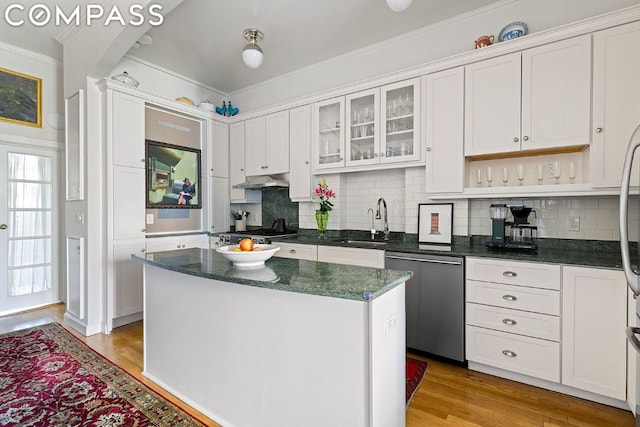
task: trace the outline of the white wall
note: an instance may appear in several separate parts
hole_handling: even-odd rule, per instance
[[[422,65],[434,61],[473,50],[475,40],[481,35],[497,35],[506,24],[515,21],[524,21],[528,25],[530,33],[538,32],[637,4],[637,0],[506,0],[401,36],[373,46],[332,59],[230,94],[231,99],[246,112],[294,99],[334,89],[365,80]]]

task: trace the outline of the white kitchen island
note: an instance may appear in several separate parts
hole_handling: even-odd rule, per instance
[[[144,263],[144,375],[220,424],[239,427],[266,426],[368,426],[393,427],[405,425],[405,338],[404,283],[412,273],[406,272],[279,258],[268,259],[264,268],[256,270],[239,270],[215,251],[204,249],[187,249],[133,256]]]

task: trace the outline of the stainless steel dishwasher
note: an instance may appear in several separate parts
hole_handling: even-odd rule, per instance
[[[406,341],[407,347],[460,362],[465,362],[465,329],[464,308],[465,304],[464,285],[464,258],[460,257],[416,254],[395,252],[385,252],[385,268],[414,271],[414,276],[406,282]]]

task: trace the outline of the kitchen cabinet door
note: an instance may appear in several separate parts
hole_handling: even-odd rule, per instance
[[[245,156],[246,176],[258,176],[266,174],[265,168],[266,162],[265,150],[266,140],[266,117],[262,116],[244,121],[245,131],[244,137],[245,143]]]
[[[390,163],[420,160],[422,152],[420,142],[420,126],[421,112],[420,107],[421,83],[419,78],[383,86],[380,90],[381,98],[380,102],[382,110],[380,114],[381,120],[380,131],[381,163]],[[459,102],[463,102],[462,93]]]
[[[319,102],[313,105],[313,147],[313,166],[314,170],[322,170],[327,169],[344,167],[345,127],[340,125],[345,123],[344,116],[344,109],[345,101],[344,97],[340,97]]]
[[[385,262],[383,250],[327,246],[319,245],[317,251],[317,260],[320,262],[327,262],[339,264],[344,264],[380,268],[384,268]]]
[[[210,191],[210,199],[211,219],[210,232],[227,232],[230,228],[230,215],[229,188],[229,180],[224,178],[216,178],[211,178]]]
[[[229,126],[228,124],[211,120],[208,120],[209,143],[207,147],[208,157],[209,175],[224,178],[229,178]]]
[[[246,176],[257,176],[271,174],[280,174],[289,172],[289,112],[287,110],[248,120],[245,122],[246,168]]]
[[[145,105],[143,100],[126,94],[112,91],[107,91],[107,138],[112,144],[113,165],[124,166],[145,169]]]
[[[594,33],[593,88],[593,140],[591,150],[591,183],[594,188],[611,187],[620,187],[622,168],[628,143],[633,132],[640,123],[640,80],[637,72],[640,68],[640,22],[631,23]],[[630,184],[636,186],[640,185],[636,161]]]
[[[485,60],[465,66],[465,115],[464,134],[465,156],[520,151],[521,83],[521,53],[515,53]]]
[[[577,388],[624,401],[626,397],[626,365],[627,345],[625,331],[627,323],[627,287],[623,272],[603,269],[562,266],[563,285],[562,312],[562,383]]]
[[[464,189],[464,94],[464,67],[460,67],[428,75],[424,78],[426,97],[425,109],[426,169],[426,194],[451,193],[461,193]]]
[[[229,162],[229,183],[230,187],[229,194],[230,202],[246,202],[246,196],[245,189],[234,188],[235,185],[245,182],[245,122],[239,122],[230,125],[229,132],[229,153],[230,157]]]
[[[379,158],[385,155],[380,150],[379,125],[380,121],[379,112],[380,108],[379,95],[379,89],[375,88],[347,96],[345,100],[346,110],[346,119],[350,125],[346,127],[346,166],[377,164],[380,162]]]
[[[290,120],[290,155],[289,176],[290,180],[289,195],[290,199],[295,202],[306,201],[311,201],[311,193],[312,189],[311,178],[311,106],[307,105],[290,110],[289,114]]]
[[[522,54],[522,125],[521,150],[527,150],[571,146],[588,145],[590,141],[591,96],[591,35],[586,35],[526,50]]]
[[[147,238],[146,243],[146,252],[152,253],[154,252],[193,248],[209,248],[209,239],[207,234],[195,234],[193,235],[170,236]]]
[[[145,185],[145,169],[128,167],[114,166],[112,179],[113,187],[111,190],[113,203],[111,224],[113,229],[113,240],[138,239],[142,239],[146,236]]]
[[[133,314],[139,313],[143,311],[143,263],[131,258],[132,254],[144,255],[145,249],[145,240],[137,240],[129,242],[113,244],[113,318],[117,318]]]

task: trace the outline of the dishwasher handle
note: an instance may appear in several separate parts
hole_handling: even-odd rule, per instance
[[[407,257],[391,255],[386,255],[385,258],[390,259],[402,260],[411,261],[431,263],[437,264],[458,265],[462,265],[462,261],[452,261],[432,259],[417,258],[411,257]]]

